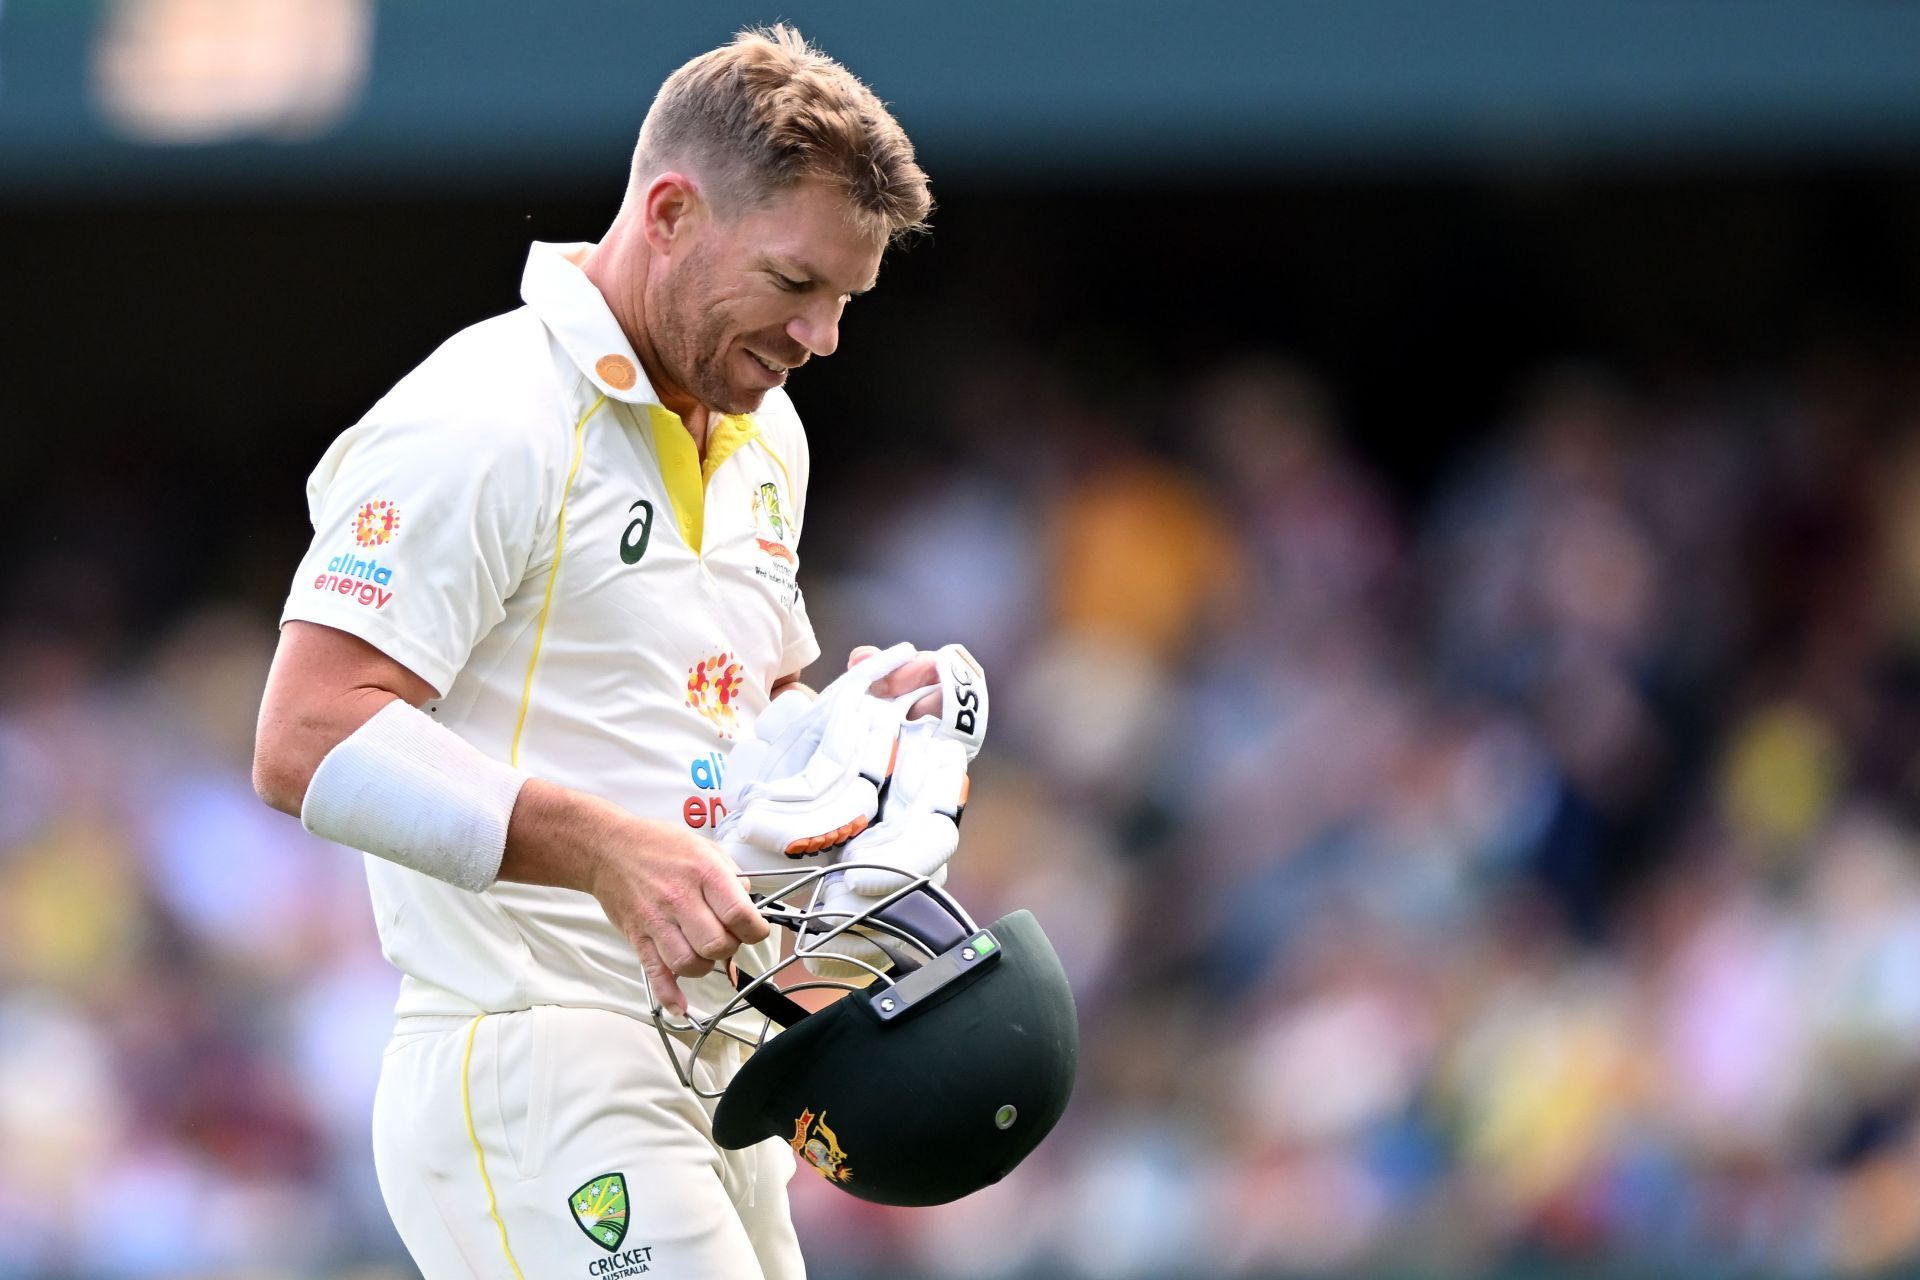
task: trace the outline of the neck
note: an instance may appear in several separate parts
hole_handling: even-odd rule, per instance
[[[687,427],[704,453],[708,411],[668,376],[653,344],[647,322],[644,285],[651,265],[651,249],[635,224],[624,216],[617,219],[580,265],[584,274],[597,287],[633,349],[661,405],[678,416]]]

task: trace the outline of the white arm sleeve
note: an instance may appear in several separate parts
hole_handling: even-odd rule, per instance
[[[484,890],[498,877],[514,803],[528,775],[491,758],[407,702],[396,698],[330,751],[319,764],[302,803],[301,821],[310,832],[472,891]]]

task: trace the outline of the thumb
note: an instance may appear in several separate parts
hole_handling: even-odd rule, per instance
[[[864,659],[880,652],[878,647],[871,645],[858,645],[850,652],[848,660],[848,670]]]

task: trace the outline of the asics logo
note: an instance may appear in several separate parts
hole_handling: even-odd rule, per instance
[[[638,563],[647,550],[654,518],[654,506],[649,500],[641,499],[630,505],[629,512],[640,511],[640,515],[629,523],[622,535],[620,546],[620,555],[623,562],[629,565]]]

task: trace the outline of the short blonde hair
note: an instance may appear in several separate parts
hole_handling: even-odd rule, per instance
[[[732,42],[689,61],[667,78],[647,115],[635,153],[631,195],[636,195],[656,174],[680,165],[692,169],[721,208],[755,208],[774,194],[809,179],[828,182],[844,192],[854,218],[890,240],[924,228],[933,204],[927,178],[905,133],[877,96],[845,67],[810,44],[793,26],[783,24],[742,30]]]

